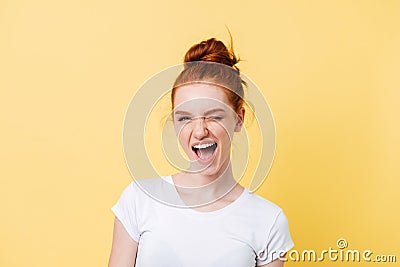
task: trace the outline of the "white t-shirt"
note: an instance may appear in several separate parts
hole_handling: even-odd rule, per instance
[[[121,221],[129,235],[139,244],[135,267],[147,267],[151,266],[164,267],[252,267],[266,264],[281,256],[294,245],[290,236],[287,219],[281,208],[269,201],[253,193],[246,188],[243,192],[235,201],[219,210],[208,212],[201,212],[193,209],[175,207],[158,201],[147,194],[137,181],[132,181],[124,190],[116,204],[111,208],[117,218]],[[172,176],[143,180],[139,182],[159,186],[166,182],[173,184]]]

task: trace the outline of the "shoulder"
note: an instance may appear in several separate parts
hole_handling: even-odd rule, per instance
[[[247,195],[247,201],[245,201],[246,208],[252,211],[257,213],[261,216],[269,217],[270,218],[277,215],[282,212],[282,208],[273,202],[255,193],[248,190]]]
[[[132,181],[131,185],[133,193],[135,193],[141,201],[148,202],[154,204],[165,204],[169,206],[174,206],[180,204],[180,199],[176,192],[176,189],[172,181],[170,176],[163,176],[159,177],[136,180]]]
[[[124,191],[131,192],[131,193],[136,191],[139,190],[151,188],[159,188],[163,186],[167,183],[167,178],[165,177],[153,177],[155,178],[137,179],[133,179],[124,189]]]
[[[237,216],[237,220],[242,222],[246,224],[251,223],[255,232],[262,233],[266,233],[270,232],[273,228],[284,229],[288,223],[287,218],[282,208],[275,203],[265,198],[250,191],[248,191],[245,199],[242,203],[241,207],[235,215]]]
[[[162,185],[164,180],[159,177],[156,178],[145,179],[139,180],[132,180],[123,190],[121,196],[125,199],[133,200],[134,199],[142,198],[146,198],[146,195],[150,195],[148,194],[157,190],[161,190]]]

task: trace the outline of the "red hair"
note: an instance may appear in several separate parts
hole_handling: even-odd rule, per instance
[[[228,49],[224,43],[214,38],[210,38],[192,46],[186,53],[184,57],[184,69],[179,75],[175,81],[171,94],[172,108],[174,108],[174,101],[176,90],[181,86],[185,84],[200,82],[210,83],[218,86],[223,89],[233,109],[237,112],[243,107],[244,101],[244,94],[243,85],[247,84],[240,78],[240,71],[236,64],[240,61],[235,55],[232,46]]]

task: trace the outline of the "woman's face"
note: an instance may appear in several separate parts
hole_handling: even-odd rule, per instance
[[[229,163],[230,159],[230,150],[233,133],[241,130],[244,114],[243,107],[238,114],[232,109],[225,92],[220,87],[207,84],[191,84],[180,87],[176,92],[174,101],[175,105],[173,112],[174,127],[181,145],[191,162],[190,171],[200,173],[206,175],[220,175],[225,170]]]

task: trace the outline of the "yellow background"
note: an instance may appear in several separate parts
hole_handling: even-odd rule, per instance
[[[384,266],[397,266],[400,259],[399,171],[400,131],[399,121],[400,77],[400,1],[229,1],[161,1],[157,3],[126,1],[6,1],[0,1],[0,179],[1,218],[0,223],[0,266],[107,266],[111,244],[113,217],[110,209],[131,179],[122,154],[122,126],[125,110],[136,89],[148,78],[162,69],[181,62],[183,54],[192,44],[212,36],[228,41],[225,25],[232,31],[236,51],[243,60],[241,68],[263,91],[273,111],[277,129],[277,151],[272,169],[266,181],[257,193],[279,204],[287,214],[296,250],[336,248],[336,240],[341,237],[346,238],[350,249],[369,249],[378,254],[397,254],[397,264],[380,264]],[[325,261],[319,266],[363,266],[358,264]],[[290,262],[285,266],[310,266],[317,263]]]

